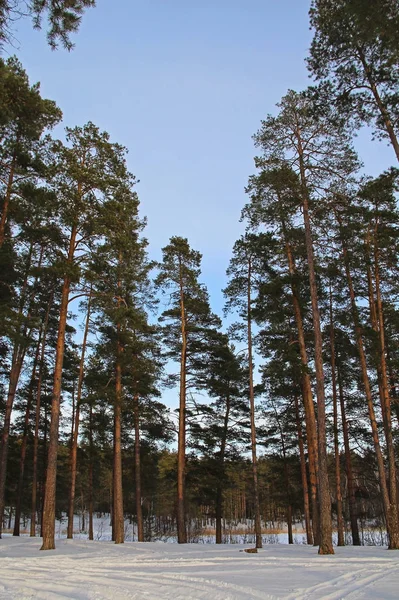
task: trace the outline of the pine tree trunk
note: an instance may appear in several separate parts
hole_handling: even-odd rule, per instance
[[[394,130],[393,124],[386,107],[382,100],[370,67],[367,62],[364,52],[360,47],[357,48],[359,57],[361,62],[373,96],[378,109],[380,113],[381,119],[396,155],[397,160],[399,161],[399,143]]]
[[[187,350],[187,339],[186,318],[185,303],[182,276],[180,271],[180,305],[181,327],[181,336],[182,342],[181,349],[180,372],[179,414],[178,449],[177,476],[177,525],[178,543],[187,543],[186,519],[185,514],[185,454],[186,436],[185,432],[186,424],[186,372]]]
[[[120,341],[120,333],[121,327],[118,322],[117,329],[118,340],[117,345],[116,370],[115,391],[114,414],[114,461],[113,484],[113,520],[114,540],[116,544],[124,543],[124,524],[123,501],[122,478],[122,459],[121,436],[122,380],[122,374],[121,361],[122,347]]]
[[[345,465],[348,484],[348,498],[351,527],[353,545],[360,546],[360,540],[357,516],[357,511],[355,491],[350,447],[349,438],[349,434],[346,416],[345,401],[341,375],[339,366],[337,363],[337,374],[341,413],[342,425],[345,453]]]
[[[70,455],[70,465],[71,473],[69,497],[68,508],[68,515],[67,538],[72,540],[73,536],[73,529],[74,507],[76,488],[77,460],[78,435],[79,431],[80,411],[84,373],[85,357],[90,320],[91,302],[91,288],[88,301],[84,334],[82,344],[79,371],[75,411],[72,429],[72,439]]]
[[[228,430],[231,402],[229,394],[226,398],[226,411],[224,417],[224,421],[220,449],[220,458],[219,462],[220,468],[220,477],[216,489],[215,515],[216,519],[216,544],[222,544],[222,518],[223,494],[222,481],[224,481],[225,473],[224,474],[225,456]]]
[[[64,357],[65,335],[67,321],[69,296],[71,280],[69,275],[65,275],[61,297],[59,323],[56,349],[54,373],[54,380],[52,396],[52,402],[46,477],[42,524],[43,540],[41,550],[55,549],[55,516],[57,461],[59,428],[60,406],[63,361]],[[77,231],[77,227],[73,226],[71,233],[67,263],[67,268],[72,265],[74,256]]]
[[[302,193],[302,203],[309,277],[314,334],[315,352],[316,390],[318,412],[317,416],[318,432],[318,468],[320,519],[320,537],[319,554],[334,554],[332,538],[331,499],[328,475],[327,458],[326,435],[325,394],[322,345],[322,338],[318,300],[318,294],[315,270],[312,234],[309,211],[309,204],[308,193],[300,135],[297,131],[297,137],[299,148],[300,174]]]
[[[333,416],[334,438],[335,468],[336,497],[337,513],[337,522],[338,546],[345,546],[344,531],[344,524],[342,506],[341,477],[339,442],[338,419],[337,383],[336,378],[336,365],[335,342],[333,312],[332,289],[330,284],[330,338],[331,360],[332,389],[333,401]]]
[[[15,512],[14,527],[13,536],[20,536],[20,531],[21,504],[23,489],[26,454],[29,430],[30,416],[33,398],[33,390],[35,383],[37,366],[39,359],[41,344],[42,330],[40,332],[34,359],[31,378],[28,389],[28,396],[25,414],[23,436],[20,457],[20,465]]]
[[[2,212],[0,220],[0,249],[4,243],[5,239],[5,231],[9,208],[11,198],[12,188],[14,180],[16,163],[17,157],[16,152],[13,156],[10,168],[6,191],[3,199],[3,203]],[[2,524],[0,521],[0,533],[1,531]]]
[[[249,378],[249,390],[250,412],[251,436],[252,470],[253,474],[254,500],[255,522],[255,530],[256,548],[262,548],[262,538],[261,523],[257,467],[256,438],[255,411],[254,389],[253,378],[253,360],[252,337],[252,323],[251,290],[252,267],[251,258],[249,258],[248,263],[247,290],[247,330],[248,352]]]
[[[392,434],[391,401],[389,390],[388,378],[386,360],[384,319],[380,283],[379,260],[379,252],[377,244],[377,240],[375,240],[374,248],[375,270],[375,279],[377,307],[379,335],[381,380],[382,386],[382,409],[388,460],[389,484],[390,513],[391,531],[389,538],[389,549],[399,549],[399,526],[398,513],[397,490],[397,481],[394,443]]]
[[[342,233],[342,222],[338,212],[336,212],[336,217],[340,227],[342,250],[348,287],[351,301],[352,314],[354,325],[356,341],[359,355],[364,390],[367,402],[373,441],[377,462],[381,492],[389,539],[391,539],[391,531],[395,540],[395,535],[391,518],[391,509],[385,471],[384,459],[379,440],[379,436],[378,427],[375,414],[373,401],[367,367],[366,357],[364,349],[362,329],[360,323],[353,284],[352,277],[350,271],[348,254]]]
[[[53,294],[51,291],[47,308],[46,315],[43,327],[43,338],[41,348],[40,363],[36,394],[35,426],[35,430],[33,448],[33,464],[32,487],[31,512],[30,534],[31,538],[36,536],[37,500],[37,485],[38,479],[37,475],[39,436],[41,397],[41,393],[43,373],[48,326],[49,316],[53,300]]]
[[[45,402],[44,409],[44,419],[43,442],[42,464],[43,470],[40,487],[41,497],[40,524],[40,537],[43,537],[43,516],[45,499],[46,485],[47,472],[48,440],[48,404],[49,403]],[[45,389],[44,392],[46,398],[47,396],[47,385],[45,385]]]
[[[307,540],[307,544],[313,545],[313,538],[310,518],[309,497],[309,493],[307,477],[306,464],[302,428],[299,410],[299,403],[298,398],[295,394],[296,423],[297,425],[298,443],[300,456],[301,476],[304,504],[304,510],[305,524]]]
[[[2,533],[2,527],[5,505],[5,489],[7,470],[8,447],[10,426],[11,422],[11,414],[21,370],[25,354],[24,350],[22,353],[16,353],[13,358],[9,381],[8,391],[6,403],[4,423],[0,449],[0,538]]]
[[[88,485],[88,490],[89,512],[89,540],[94,540],[93,521],[93,411],[92,404],[90,404],[89,411],[89,462]]]
[[[137,526],[137,534],[139,542],[143,542],[144,538],[143,517],[141,500],[142,496],[141,483],[141,468],[140,445],[140,430],[139,407],[139,397],[137,393],[133,397],[134,417],[135,439],[135,488],[136,504]]]
[[[295,262],[290,244],[289,243],[284,219],[281,216],[281,220],[285,243],[286,252],[291,282],[291,286],[293,307],[298,336],[298,340],[302,369],[302,394],[305,412],[305,419],[309,466],[310,493],[312,513],[313,543],[317,547],[320,542],[319,520],[318,491],[318,447],[315,410],[309,371],[304,329],[298,289],[295,283],[296,269]]]

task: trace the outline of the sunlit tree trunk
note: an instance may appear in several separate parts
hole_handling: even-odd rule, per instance
[[[54,380],[52,397],[51,420],[50,424],[48,453],[44,503],[43,508],[42,531],[43,542],[41,550],[55,549],[55,518],[56,482],[59,426],[61,389],[66,327],[67,322],[69,297],[71,280],[68,270],[63,283],[61,297],[59,323],[56,348],[54,374]],[[75,224],[71,231],[67,262],[67,268],[72,266],[74,257],[77,232],[77,227]]]

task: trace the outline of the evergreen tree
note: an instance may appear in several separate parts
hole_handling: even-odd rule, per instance
[[[180,361],[179,386],[179,414],[177,480],[177,511],[178,543],[187,543],[185,495],[186,449],[186,404],[188,377],[191,365],[191,359],[203,351],[210,328],[219,325],[219,320],[211,313],[207,293],[203,285],[199,283],[201,257],[200,253],[191,249],[186,238],[172,237],[169,244],[163,250],[163,261],[159,266],[160,271],[155,283],[169,296],[170,308],[164,311],[162,315],[162,321],[166,322],[164,329],[164,342],[169,349],[166,357]]]
[[[95,0],[0,0],[0,48],[7,42],[11,41],[13,37],[13,33],[12,24],[14,20],[21,17],[30,16],[36,29],[41,29],[44,16],[47,22],[47,41],[52,49],[57,48],[60,43],[69,51],[73,46],[69,34],[74,33],[78,30],[84,11],[88,8],[95,5]]]
[[[398,128],[399,124],[398,101],[399,67],[399,6],[397,0],[313,0],[310,12],[310,21],[315,33],[312,43],[308,63],[311,71],[317,79],[328,82],[329,101],[336,100],[341,110],[346,109],[359,127],[365,123],[374,125],[378,137],[389,139],[399,161]]]
[[[83,273],[96,241],[100,239],[102,232],[100,224],[101,208],[106,198],[121,186],[130,181],[131,177],[127,171],[124,157],[125,151],[120,145],[112,144],[107,133],[102,133],[91,122],[82,127],[67,130],[67,146],[60,142],[55,143],[53,148],[54,158],[52,168],[51,187],[54,191],[57,199],[57,213],[59,226],[63,236],[64,251],[59,264],[59,272],[63,282],[62,287],[56,355],[55,360],[53,395],[43,523],[43,550],[55,548],[55,503],[57,454],[59,427],[61,383],[68,309],[71,287],[76,287],[83,279]],[[87,293],[87,289],[80,288],[74,298]]]

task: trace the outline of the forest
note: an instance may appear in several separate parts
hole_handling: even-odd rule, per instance
[[[0,1],[0,532],[42,537],[42,551],[56,548],[56,519],[65,519],[68,539],[74,536],[74,514],[93,541],[95,516],[109,515],[114,543],[124,543],[126,519],[135,524],[138,542],[172,538],[182,545],[210,532],[217,544],[226,543],[235,527],[246,522],[257,549],[262,547],[275,524],[287,524],[289,543],[293,543],[293,525],[302,524],[307,544],[317,546],[319,554],[334,554],[334,545],[362,545],[362,530],[376,528],[384,533],[388,549],[399,549],[397,457],[399,448],[399,169],[399,4],[397,0],[312,0],[309,16],[312,38],[306,62],[311,84],[305,90],[287,90],[271,114],[265,115],[254,135],[254,165],[246,183],[246,200],[241,209],[242,234],[231,249],[223,314],[215,314],[201,272],[201,248],[192,247],[188,238],[171,231],[160,261],[150,259],[144,206],[139,205],[137,179],[128,166],[127,149],[92,121],[65,129],[59,140],[52,131],[63,123],[62,106],[45,96],[18,59],[7,51],[16,15],[43,29],[51,47],[74,51],[72,40],[87,12],[96,9],[94,0]],[[365,129],[375,142],[390,146],[391,166],[375,177],[366,172],[354,141]],[[170,396],[175,396],[178,409],[168,406]]]

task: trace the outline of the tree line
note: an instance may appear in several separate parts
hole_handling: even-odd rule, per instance
[[[289,90],[255,133],[255,173],[249,177],[242,217],[246,232],[235,243],[227,275],[225,311],[236,320],[228,329],[211,309],[207,289],[200,280],[201,256],[184,237],[171,236],[158,265],[149,259],[134,177],[127,168],[126,150],[92,123],[65,130],[64,140],[55,140],[50,131],[63,117],[55,103],[41,96],[39,84],[31,85],[22,65],[14,58],[0,61],[0,105],[1,217],[0,221],[1,405],[3,420],[0,461],[0,528],[7,508],[14,504],[14,535],[19,535],[21,516],[29,505],[32,536],[39,518],[44,549],[55,548],[55,517],[61,506],[68,515],[68,537],[72,537],[77,490],[83,490],[89,509],[89,536],[92,540],[94,506],[111,511],[114,542],[123,543],[126,505],[136,521],[139,542],[145,540],[145,516],[173,521],[179,543],[188,542],[193,516],[212,515],[217,543],[223,542],[222,527],[234,490],[249,509],[234,511],[253,519],[256,547],[262,547],[262,523],[272,515],[265,498],[284,513],[292,543],[292,520],[304,518],[307,542],[317,545],[321,554],[333,554],[333,513],[339,546],[344,544],[345,523],[349,521],[353,545],[360,544],[359,521],[364,513],[383,519],[390,549],[399,549],[396,455],[399,411],[397,278],[398,270],[398,170],[394,165],[373,179],[365,173],[352,141],[363,126],[392,147],[394,160],[399,160],[398,67],[399,6],[397,0],[313,0],[309,18],[314,35],[307,63],[314,83],[304,91]],[[64,20],[64,35],[50,28],[50,44],[75,30],[86,2],[74,5],[75,26]],[[175,418],[160,400],[166,387],[178,389],[179,405]],[[73,328],[73,313],[80,315],[82,333]],[[235,473],[250,483],[244,494]],[[171,441],[177,440],[177,453],[170,450]],[[68,489],[68,502],[59,494]],[[268,482],[279,481],[272,492]],[[57,464],[64,468],[57,479]]]

